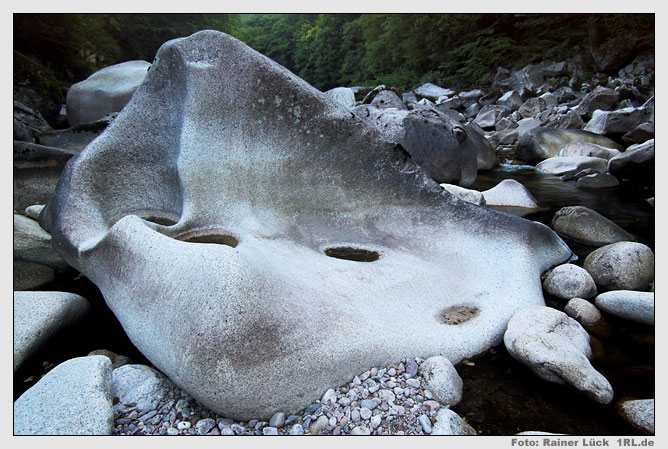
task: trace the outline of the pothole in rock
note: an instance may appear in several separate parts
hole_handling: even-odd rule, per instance
[[[190,231],[175,237],[178,240],[193,243],[209,243],[225,245],[235,248],[239,243],[239,239],[230,233],[225,232],[218,229],[206,229],[202,230],[198,230]]]
[[[363,249],[345,246],[339,246],[335,247],[331,247],[324,250],[325,254],[330,257],[359,262],[372,262],[378,260],[380,255],[377,251]]]
[[[449,325],[458,325],[468,321],[477,316],[480,310],[476,307],[465,305],[456,305],[444,309],[436,315],[436,319],[441,323]]]

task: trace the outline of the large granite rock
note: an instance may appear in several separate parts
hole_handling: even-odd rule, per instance
[[[560,311],[547,307],[528,307],[517,312],[508,323],[508,328],[504,336],[504,344],[513,357],[530,368],[535,374],[547,381],[570,385],[583,392],[599,403],[606,404],[612,402],[613,392],[610,382],[590,364],[591,351],[588,333],[579,323]]]
[[[103,117],[108,113],[121,111],[144,80],[151,64],[145,61],[129,61],[104,68],[94,73],[85,80],[75,84],[68,90],[66,101],[67,120],[70,126],[93,122]]]
[[[461,187],[456,185],[442,183],[441,186],[443,188],[453,195],[462,200],[474,204],[481,206],[485,206],[486,202],[484,197],[482,193],[478,191]]]
[[[614,90],[606,87],[598,86],[591,92],[585,95],[576,109],[579,114],[587,118],[591,118],[592,114],[595,110],[600,110],[607,111],[612,110],[615,105],[619,100],[620,94]]]
[[[537,210],[539,206],[537,201],[525,186],[513,179],[505,179],[492,188],[482,192],[487,206],[492,206],[513,207],[530,209],[531,210]]]
[[[169,379],[149,366],[137,364],[126,364],[113,370],[112,377],[112,381],[114,389],[114,395],[118,400],[114,407],[116,409],[121,409],[130,406],[132,403],[140,413],[151,410],[155,401],[161,402],[174,385]]]
[[[379,129],[388,141],[398,143],[428,175],[439,183],[458,184],[465,187],[473,184],[477,175],[477,159],[478,146],[485,145],[479,140],[474,140],[476,131],[457,122],[433,109],[401,110],[395,108],[381,109],[366,105],[362,105],[353,109],[353,113]]]
[[[624,241],[634,241],[635,237],[610,220],[593,210],[582,206],[570,206],[559,209],[555,214],[552,221],[551,226],[556,232],[573,240],[580,243],[591,246],[602,246],[613,243]]]
[[[500,343],[508,320],[520,308],[543,303],[539,274],[571,257],[570,249],[546,226],[455,200],[411,161],[408,154],[383,137],[382,133],[287,70],[233,38],[212,30],[164,43],[143,84],[111,125],[66,167],[55,193],[40,216],[40,223],[50,232],[56,249],[98,287],[134,345],[162,372],[207,408],[235,419],[267,419],[277,412],[296,412],[325,392],[373,366],[381,366],[413,354],[440,355],[455,363]]]
[[[604,246],[590,253],[585,259],[583,266],[592,276],[598,286],[608,290],[633,290],[648,291],[654,279],[654,254],[650,248],[643,244],[632,242],[619,242]]]
[[[390,90],[382,90],[376,94],[370,104],[375,107],[381,109],[393,108],[402,109],[408,109],[402,100],[394,91]]]
[[[71,359],[58,365],[50,371],[36,384],[20,396],[14,403],[14,434],[19,435],[111,435],[114,422],[114,415],[112,405],[112,373],[110,360],[103,356],[91,356]]]
[[[420,367],[420,372],[425,382],[425,386],[442,405],[453,406],[460,402],[462,396],[463,382],[452,363],[447,358],[439,356],[427,358]]]
[[[593,112],[591,120],[584,126],[583,130],[602,135],[622,135],[632,130],[644,122],[650,121],[647,110],[643,107],[634,108],[633,106],[611,111],[607,111],[597,110]]]
[[[430,100],[435,102],[441,97],[454,95],[456,93],[451,89],[446,89],[438,86],[432,83],[425,83],[413,91],[417,97],[422,98],[426,98]]]
[[[638,430],[650,435],[655,435],[655,399],[627,399],[625,400],[620,400],[616,407],[621,417]]]
[[[622,153],[618,150],[613,148],[609,148],[592,143],[576,141],[567,144],[559,151],[558,156],[564,157],[575,156],[585,156],[602,158],[608,160]]]
[[[608,148],[616,149],[621,151],[624,148],[609,138],[585,131],[576,129],[561,129],[547,128],[540,127],[531,130],[522,135],[516,149],[516,156],[521,159],[531,164],[535,164],[545,159],[557,156],[562,149],[570,142],[584,142],[593,143]]]
[[[14,371],[36,350],[46,342],[61,329],[78,321],[88,312],[90,305],[86,299],[76,294],[63,292],[27,291],[14,291],[14,320],[13,361]]]

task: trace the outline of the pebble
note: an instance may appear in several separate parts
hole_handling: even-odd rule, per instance
[[[304,430],[302,426],[302,425],[297,423],[293,426],[292,427],[289,432],[289,435],[304,435]]]
[[[431,434],[432,430],[431,420],[430,420],[428,416],[423,414],[418,419],[418,421],[423,431],[427,434]]]
[[[385,367],[374,367],[350,380],[348,384],[327,390],[321,400],[309,405],[303,410],[286,418],[285,412],[277,412],[267,422],[257,419],[241,422],[221,416],[207,410],[173,383],[168,394],[152,404],[152,408],[143,410],[131,407],[117,409],[113,433],[123,435],[272,435],[295,435],[314,434],[339,435],[343,434],[358,435],[426,435],[423,425],[431,426],[430,418],[445,407],[434,399],[431,391],[419,389],[427,385],[417,370],[424,361],[408,359]]]
[[[269,421],[269,426],[278,428],[282,427],[285,423],[286,419],[285,414],[281,412],[278,412],[273,415]]]

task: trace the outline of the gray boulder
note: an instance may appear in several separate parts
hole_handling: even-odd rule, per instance
[[[587,271],[580,267],[572,264],[564,264],[554,268],[543,282],[543,287],[545,291],[552,295],[560,298],[569,300],[576,297],[585,298],[591,298],[595,296],[597,292],[594,281]]]
[[[481,108],[477,114],[473,122],[479,126],[484,129],[490,129],[494,128],[497,122],[502,118],[506,117],[510,115],[512,111],[508,108],[504,106],[496,105],[489,105]]]
[[[325,94],[345,107],[352,109],[355,105],[355,95],[352,89],[345,87],[336,87],[325,92]]]
[[[654,255],[650,248],[643,244],[632,242],[620,242],[601,247],[589,254],[585,259],[583,266],[592,276],[598,287],[608,290],[631,290],[648,291],[654,279]]]
[[[519,114],[524,118],[535,118],[542,112],[547,109],[547,105],[544,99],[540,97],[533,97],[528,99],[522,104],[518,110]]]
[[[615,187],[619,185],[619,182],[616,177],[608,173],[591,173],[593,174],[588,174],[577,179],[576,183],[576,187],[580,189],[601,189]]]
[[[522,69],[511,73],[508,71],[499,69],[495,78],[495,84],[500,87],[519,91],[523,88],[532,91],[538,89],[544,82],[544,78],[542,70],[539,65],[528,65]]]
[[[537,119],[531,118],[524,118],[517,121],[517,131],[520,138],[528,132],[533,129],[537,128],[541,126],[541,121]]]
[[[444,405],[453,406],[460,402],[462,396],[463,382],[452,363],[447,358],[440,356],[434,356],[425,360],[420,367],[420,373],[424,380],[425,385],[433,395],[438,402]]]
[[[464,435],[473,436],[477,435],[475,429],[449,408],[441,408],[436,415],[436,421],[433,425],[431,435]]]
[[[622,136],[622,140],[627,143],[633,144],[642,143],[654,138],[655,132],[655,126],[653,122],[645,122],[647,123],[642,123]]]
[[[591,120],[584,126],[583,130],[602,135],[617,135],[624,134],[635,128],[642,123],[649,121],[649,118],[646,109],[642,107],[637,108],[631,107],[610,111],[597,110],[593,112]]]
[[[634,427],[642,432],[651,435],[655,434],[655,404],[655,399],[637,399],[635,400],[621,400],[617,405],[617,409],[622,418]]]
[[[28,290],[41,287],[47,284],[55,279],[55,273],[53,268],[43,265],[15,260],[13,264],[13,290],[15,291]]]
[[[68,266],[59,254],[55,252],[51,245],[51,236],[39,226],[39,223],[35,220],[18,214],[14,214],[13,225],[13,256],[14,260],[28,262],[47,266],[58,269],[64,268]]]
[[[73,293],[36,291],[15,291],[13,304],[14,318],[13,363],[15,372],[24,361],[61,329],[78,321],[88,312],[90,305],[86,299]]]
[[[435,108],[440,111],[447,109],[458,109],[462,107],[462,99],[457,95],[450,97],[441,97],[437,100]]]
[[[89,353],[88,356],[98,355],[102,355],[108,357],[112,364],[112,371],[119,367],[125,365],[132,363],[129,357],[117,354],[109,350],[103,349],[97,349],[99,350],[94,350]]]
[[[558,106],[558,101],[554,94],[550,92],[546,92],[539,96],[540,100],[541,98],[545,103],[545,110],[550,111]]]
[[[630,179],[638,181],[642,181],[653,185],[655,178],[655,151],[654,138],[644,143],[630,146],[626,151],[610,159],[608,163],[608,170],[616,177],[622,179]]]
[[[603,147],[616,149],[621,151],[623,147],[610,139],[593,133],[577,129],[557,129],[540,127],[531,130],[522,135],[516,149],[516,153],[517,157],[531,164],[535,164],[543,160],[556,156],[569,142],[583,142],[594,143]]]
[[[53,193],[66,163],[75,153],[71,151],[25,142],[14,141],[13,148],[13,204],[14,210],[22,210],[31,205],[46,203]]]
[[[484,92],[480,89],[473,89],[475,90],[460,92],[458,95],[462,103],[462,107],[466,108],[472,104],[479,103],[479,100],[484,96]]]
[[[478,191],[464,188],[456,185],[442,183],[440,184],[442,188],[462,200],[477,205],[481,206],[485,206],[486,202],[484,197],[482,193]]]
[[[612,110],[620,98],[620,94],[615,90],[606,87],[598,86],[591,92],[585,95],[576,109],[578,113],[588,119],[590,118],[595,110],[599,110],[608,111]]]
[[[28,107],[17,101],[13,101],[13,126],[14,140],[30,142],[34,143],[37,139],[40,133],[52,129],[39,112]]]
[[[24,212],[25,216],[34,220],[37,220],[39,215],[43,209],[45,205],[32,205],[25,208]]]
[[[67,120],[70,126],[93,122],[103,117],[108,113],[121,111],[144,80],[151,64],[145,61],[130,61],[106,67],[94,73],[85,80],[75,84],[68,90],[66,101]]]
[[[584,122],[579,114],[578,114],[572,110],[567,110],[566,112],[553,115],[548,119],[548,124],[545,126],[549,127],[561,129],[580,129],[584,126]]]
[[[505,106],[514,111],[515,110],[519,109],[523,102],[518,92],[514,90],[510,90],[500,97],[497,101],[498,104]]]
[[[426,98],[434,102],[438,100],[440,97],[447,96],[451,96],[455,94],[455,91],[448,89],[443,88],[431,83],[426,83],[413,90],[414,93],[419,99]]]
[[[475,181],[477,173],[477,148],[475,144],[480,142],[470,137],[475,131],[468,129],[444,115],[433,109],[422,109],[410,111],[393,108],[381,110],[371,106],[362,105],[353,109],[354,114],[378,128],[388,141],[398,143],[429,176],[440,183],[458,184],[462,186],[469,186]]]
[[[626,319],[644,324],[654,326],[655,320],[655,305],[654,307],[655,296],[654,292],[643,292],[628,290],[613,290],[597,296],[595,302],[600,309],[613,315]]]
[[[608,160],[622,153],[619,150],[598,145],[594,143],[575,141],[567,143],[559,152],[558,156],[564,157],[575,156],[585,156],[602,158]]]
[[[517,360],[526,365],[542,379],[552,382],[571,385],[601,404],[607,404],[612,401],[613,391],[610,384],[590,363],[591,351],[588,334],[579,323],[558,310],[547,307],[528,307],[519,311],[510,319],[504,338],[504,343],[509,353]]]
[[[567,157],[555,157],[544,160],[536,165],[536,171],[542,173],[554,175],[558,176],[574,174],[586,169],[592,169],[598,172],[607,172],[607,160],[601,158],[584,156],[571,156]]]
[[[394,92],[390,90],[383,90],[376,95],[373,99],[370,104],[375,107],[381,109],[393,108],[402,109],[408,109],[404,103],[398,95]]]
[[[635,238],[616,224],[593,210],[582,206],[569,206],[560,209],[555,214],[552,221],[551,226],[556,232],[577,242],[590,246],[602,246],[613,243],[625,241],[635,241]]]
[[[293,413],[370,366],[383,366],[413,354],[440,354],[455,363],[500,343],[508,319],[519,308],[542,303],[539,274],[571,257],[571,250],[546,226],[455,200],[377,129],[279,65],[234,38],[212,30],[164,43],[144,82],[115,121],[66,167],[55,193],[40,216],[40,224],[51,233],[55,248],[69,263],[96,284],[133,344],[162,372],[206,408],[231,418],[268,420],[275,412]],[[466,307],[469,320],[452,323],[451,313]]]
[[[111,435],[114,423],[112,400],[111,361],[105,356],[92,356],[71,359],[55,367],[14,402],[14,435]]]
[[[121,409],[126,407],[130,404],[136,404],[135,407],[141,412],[153,409],[153,403],[156,401],[160,402],[169,392],[174,386],[172,382],[163,375],[154,369],[148,366],[139,364],[125,364],[113,370],[112,378],[114,395],[119,400],[114,409]]]
[[[487,206],[494,206],[515,207],[531,209],[539,209],[537,201],[529,191],[518,181],[511,179],[505,179],[491,189],[482,192]]]

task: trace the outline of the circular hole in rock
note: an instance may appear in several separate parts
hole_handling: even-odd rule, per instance
[[[438,313],[436,317],[439,322],[450,325],[458,325],[468,321],[477,316],[480,310],[476,307],[464,305],[456,305],[444,309]]]
[[[187,232],[176,237],[177,240],[193,243],[209,243],[226,245],[235,248],[239,243],[239,239],[234,235],[215,229],[207,229],[205,230],[199,230]]]
[[[324,251],[327,256],[335,258],[360,262],[372,262],[378,260],[380,256],[379,252],[364,249],[345,246],[329,247]]]

